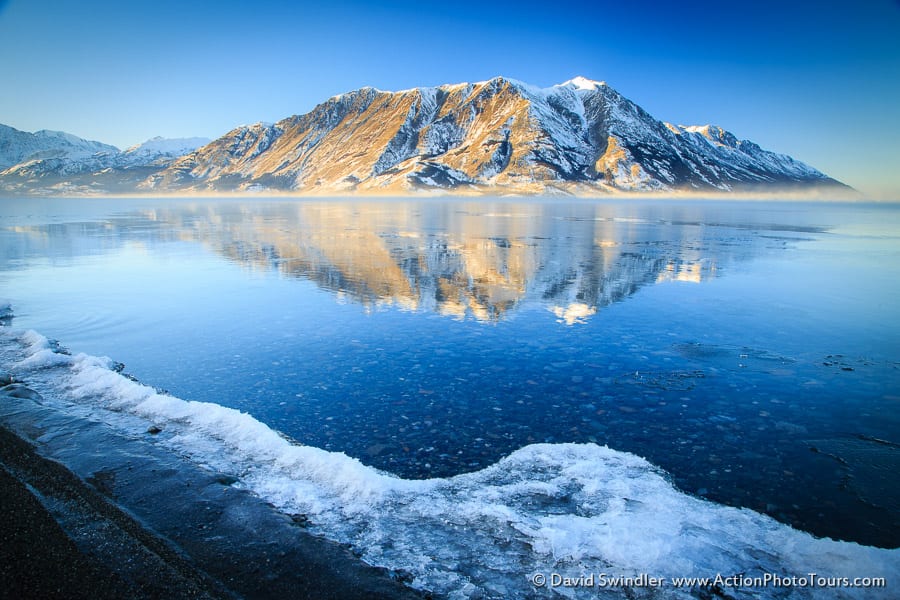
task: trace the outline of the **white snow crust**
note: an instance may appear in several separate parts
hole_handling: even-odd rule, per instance
[[[531,578],[538,573],[576,577],[591,573],[634,577],[644,573],[657,577],[776,574],[787,577],[812,573],[830,577],[887,577],[887,589],[815,588],[727,588],[733,598],[890,598],[900,577],[900,552],[817,538],[750,510],[727,507],[688,495],[673,487],[665,473],[639,456],[592,444],[537,444],[524,447],[484,470],[443,479],[406,480],[372,468],[345,454],[293,443],[248,414],[216,404],[186,401],[156,391],[110,370],[111,360],[82,354],[58,354],[47,339],[33,331],[18,332],[0,328],[0,346],[19,357],[11,371],[24,380],[40,378],[63,406],[88,407],[90,416],[122,428],[135,427],[133,421],[162,425],[166,433],[156,440],[201,464],[239,478],[240,483],[285,512],[307,514],[313,532],[352,545],[367,562],[409,574],[413,585],[450,598],[597,597],[597,589],[533,587]],[[695,598],[690,590],[665,585],[660,588],[632,588],[630,598]]]

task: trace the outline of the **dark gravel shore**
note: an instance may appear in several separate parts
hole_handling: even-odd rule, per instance
[[[34,447],[5,428],[0,427],[0,595],[9,598],[156,598],[165,596],[191,598],[231,598],[231,594],[94,491],[60,464],[37,455]],[[110,565],[97,556],[83,553],[41,500],[93,525],[90,544],[106,547],[106,551],[118,557],[119,564]],[[123,564],[130,564],[130,573],[121,573]]]
[[[389,573],[362,563],[345,547],[309,534],[302,527],[245,491],[230,487],[230,482],[185,464],[140,440],[118,441],[105,424],[75,419],[43,404],[39,395],[23,386],[13,385],[0,389],[0,598],[34,599],[179,598],[422,598]]]

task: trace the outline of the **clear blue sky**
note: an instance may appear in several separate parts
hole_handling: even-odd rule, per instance
[[[55,129],[125,147],[157,135],[217,137],[239,124],[275,120],[305,112],[332,95],[369,85],[386,90],[483,80],[500,74],[545,87],[579,75],[607,82],[661,120],[683,124],[715,123],[768,149],[788,153],[867,193],[900,199],[900,0],[794,2],[766,0],[744,3],[709,1],[483,2],[335,2],[316,4],[282,1],[0,0],[0,122],[24,130]]]

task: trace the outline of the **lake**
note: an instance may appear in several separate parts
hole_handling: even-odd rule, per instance
[[[739,518],[749,520],[733,542],[778,546],[774,540],[747,542],[749,530],[801,535],[780,523],[813,535],[884,548],[900,544],[900,206],[883,204],[541,199],[138,199],[0,199],[0,297],[11,304],[15,331],[31,329],[71,350],[73,363],[20,363],[14,370],[27,383],[29,374],[70,402],[136,415],[166,426],[159,442],[211,463],[226,443],[236,478],[277,506],[306,514],[324,533],[357,546],[366,561],[411,571],[421,586],[451,595],[472,582],[487,594],[515,596],[511,582],[489,583],[490,566],[464,560],[453,549],[497,546],[496,530],[480,530],[478,539],[455,538],[408,494],[461,510],[455,528],[468,528],[468,514],[509,514],[503,535],[531,548],[495,556],[498,563],[517,555],[522,570],[543,568],[522,553],[547,554],[580,564],[617,564],[606,551],[597,556],[599,523],[609,523],[613,496],[625,502],[612,513],[658,512],[675,502],[705,515],[697,530]],[[280,471],[286,450],[251,448],[229,436],[258,426],[292,440],[290,452],[313,451],[302,469]],[[209,422],[201,409],[185,412],[146,403],[150,387],[179,399],[237,409],[253,419]],[[53,343],[9,333],[4,340],[9,356],[38,358]],[[429,542],[404,538],[419,527],[450,552],[430,555],[428,567],[414,550]],[[664,571],[666,554],[654,549],[655,562],[642,563],[646,541],[621,563]],[[713,568],[719,560],[703,549],[691,565]],[[552,520],[577,516],[592,524],[586,529]],[[641,484],[615,495],[623,481]]]

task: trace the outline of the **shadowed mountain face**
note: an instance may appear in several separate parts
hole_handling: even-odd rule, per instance
[[[282,190],[318,194],[361,192],[369,194],[451,189],[458,192],[507,191],[517,193],[599,193],[615,191],[724,191],[841,184],[791,157],[769,152],[716,126],[684,127],[661,122],[605,84],[580,78],[542,90],[510,79],[496,78],[485,82],[388,92],[365,88],[329,99],[304,115],[290,117],[272,125],[261,124],[239,127],[149,178],[140,185],[145,190],[184,191]]]

